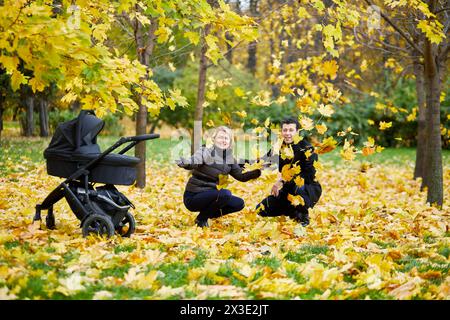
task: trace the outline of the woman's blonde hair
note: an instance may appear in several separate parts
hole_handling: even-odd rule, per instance
[[[225,126],[220,126],[216,128],[212,136],[212,137],[213,144],[219,132],[224,132],[229,136],[230,140],[230,144],[229,148],[232,148],[234,143],[234,136],[233,132],[229,127]]]

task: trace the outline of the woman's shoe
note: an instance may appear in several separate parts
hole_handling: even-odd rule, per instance
[[[199,218],[196,218],[195,222],[197,225],[198,226],[202,228],[207,227],[209,227],[208,221],[207,217],[206,219]]]

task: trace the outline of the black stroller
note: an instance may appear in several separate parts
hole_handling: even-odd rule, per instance
[[[112,236],[116,231],[120,236],[129,237],[135,230],[135,220],[129,209],[135,206],[113,185],[131,185],[136,181],[137,166],[141,159],[123,154],[143,141],[158,138],[160,134],[148,134],[130,137],[123,137],[102,153],[97,143],[97,136],[103,128],[104,121],[96,117],[94,111],[88,110],[82,110],[77,118],[63,123],[58,126],[48,148],[44,152],[47,164],[47,174],[54,176],[68,178],[51,192],[42,203],[37,205],[34,221],[41,221],[41,210],[49,210],[46,219],[46,226],[50,229],[55,229],[55,218],[53,212],[53,205],[60,200],[65,197],[72,211],[81,222],[83,236],[94,234]],[[130,143],[116,154],[111,152],[126,143]],[[101,183],[105,185],[94,188],[94,183]]]

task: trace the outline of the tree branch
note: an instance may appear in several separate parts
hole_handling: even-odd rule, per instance
[[[392,26],[410,45],[422,55],[424,55],[423,51],[400,29],[397,25],[393,23],[389,17],[387,17],[380,9],[380,14],[386,22]],[[365,0],[365,1],[369,6],[373,6],[374,4],[369,0]]]

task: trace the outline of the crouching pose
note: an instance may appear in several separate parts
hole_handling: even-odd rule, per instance
[[[278,158],[278,165],[279,173],[277,182],[272,187],[271,194],[257,205],[256,210],[260,216],[275,216],[286,215],[298,221],[304,226],[309,225],[309,218],[308,209],[313,207],[320,198],[322,191],[321,185],[316,181],[315,176],[316,171],[313,164],[318,160],[318,156],[314,151],[313,146],[304,139],[300,141],[294,142],[299,130],[299,124],[297,120],[290,118],[281,122],[281,132],[283,139]],[[271,149],[266,156],[262,158],[265,161],[273,159],[274,155]]]
[[[227,189],[222,189],[218,190],[219,179],[225,177],[229,174],[236,179],[243,182],[257,178],[261,175],[261,170],[255,170],[244,173],[232,153],[232,143],[233,139],[232,132],[228,127],[222,126],[217,128],[213,136],[214,145],[210,148],[202,147],[194,153],[190,159],[181,159],[176,162],[178,166],[188,170],[192,170],[192,174],[187,183],[183,198],[186,208],[193,212],[199,212],[196,220],[196,224],[201,227],[208,227],[208,219],[217,218],[227,214],[240,211],[244,208],[244,200],[235,196]]]

